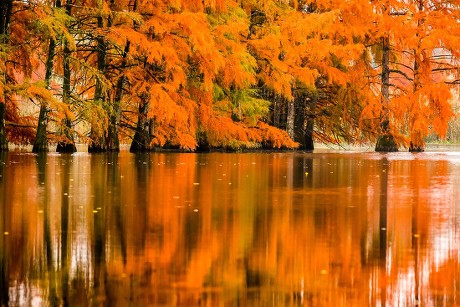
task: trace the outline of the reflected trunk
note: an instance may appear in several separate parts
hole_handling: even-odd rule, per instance
[[[379,231],[380,235],[379,248],[379,262],[380,273],[382,276],[382,284],[380,287],[380,299],[383,307],[387,305],[387,274],[386,270],[387,262],[387,240],[388,236],[387,221],[388,215],[387,211],[388,207],[388,184],[389,162],[387,158],[383,158],[381,162],[382,162],[382,172],[380,176],[380,199],[379,222]]]
[[[69,204],[70,182],[70,172],[72,160],[71,156],[67,155],[63,157],[61,173],[62,180],[61,213],[60,246],[60,256],[59,267],[61,276],[62,296],[62,302],[63,306],[69,306],[70,302],[69,301],[69,261],[68,257],[69,245],[68,238],[69,240]]]
[[[6,172],[6,165],[8,157],[8,153],[0,151],[0,306],[9,306],[9,285],[10,283],[8,269],[8,255],[7,253],[9,249],[7,243],[9,236],[5,234],[7,230],[6,225],[7,214],[6,209],[6,192],[5,188]]]
[[[108,168],[112,167],[106,159],[106,155],[93,155],[91,161],[91,168],[95,173],[93,186],[94,190],[93,189],[94,200],[92,205],[94,234],[94,241],[92,245],[94,249],[94,256],[93,260],[94,266],[94,282],[93,286],[96,294],[98,289],[103,288],[102,286],[106,275],[106,269],[105,265],[106,259],[105,251],[106,241],[106,236],[105,215],[108,210],[107,206],[108,200],[106,199],[110,197],[108,189],[113,188],[108,183]]]

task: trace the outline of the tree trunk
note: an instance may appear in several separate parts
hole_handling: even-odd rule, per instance
[[[150,104],[149,100],[148,95],[142,95],[142,100],[139,106],[139,110],[138,121],[135,134],[132,142],[130,148],[130,152],[145,152],[151,150],[150,143],[152,139],[152,135],[150,134],[151,128],[151,121],[149,120],[147,115],[149,110]]]
[[[48,147],[47,128],[48,120],[48,103],[43,102],[40,107],[37,130],[36,135],[33,146],[32,152],[36,153],[41,152],[48,152],[49,148]],[[45,84],[48,90],[49,88],[52,75],[53,71],[53,67],[55,51],[55,40],[50,38],[49,45],[48,54],[46,62]]]
[[[411,120],[410,133],[410,141],[409,152],[423,152],[425,143],[422,137],[421,130],[413,130],[414,123],[415,123],[419,115],[416,113],[415,117],[410,119]],[[421,58],[420,53],[417,51],[421,49],[420,43],[421,44],[420,40],[419,40],[417,49],[414,49],[414,75],[413,92],[415,93],[420,90],[422,86],[420,78],[420,74]],[[423,2],[418,1],[418,10],[423,12]],[[420,27],[424,20],[419,20],[417,26]],[[417,108],[420,108],[416,100]],[[417,32],[416,37],[419,36]]]
[[[6,111],[5,102],[3,101],[4,102],[0,102],[0,152],[8,151],[8,143],[6,137],[6,125],[5,127]]]
[[[317,100],[318,99],[314,96],[308,98],[306,105],[305,127],[304,140],[304,149],[308,151],[313,151],[314,149],[314,137],[313,139],[314,125],[315,112]]]
[[[97,131],[102,129],[97,129],[95,131],[92,126],[91,133],[91,143],[88,148],[88,152],[104,152],[108,150],[107,143],[106,131],[99,132]],[[105,75],[106,71],[106,66],[107,48],[105,40],[103,36],[98,36],[97,41],[97,63],[98,69],[100,73]],[[108,112],[109,107],[105,100],[106,96],[103,92],[103,86],[102,82],[99,78],[96,80],[96,84],[94,96],[94,104],[101,104],[103,109],[104,109]],[[104,19],[100,16],[97,18],[98,22],[98,28],[103,28],[104,24]],[[98,121],[100,119],[95,119]]]
[[[389,60],[390,54],[390,41],[388,36],[384,36],[382,39],[382,69],[381,78],[382,86],[381,84],[382,104],[382,111],[380,115],[381,131],[376,144],[375,151],[380,152],[394,152],[398,151],[398,146],[389,128],[389,96],[390,74]]]
[[[280,127],[281,119],[281,103],[279,98],[277,94],[275,92],[273,95],[273,125],[278,128]]]
[[[70,105],[70,92],[71,94],[70,86],[71,79],[70,81],[71,74],[70,61],[71,51],[69,47],[69,43],[65,41],[64,45],[63,62],[63,102],[68,105]],[[73,136],[72,127],[72,122],[70,118],[66,115],[63,124],[62,131],[66,139],[66,140],[58,143],[56,151],[62,153],[72,153],[77,151],[76,148]],[[71,16],[71,0],[67,0],[66,7],[66,11],[67,15]]]
[[[6,68],[2,66],[0,74],[0,111],[0,152],[8,151],[8,144],[6,134],[6,127],[5,123],[6,119],[6,103],[7,99],[4,87],[6,84],[7,77],[6,76]],[[12,13],[13,1],[11,0],[2,0],[0,4],[0,43],[7,45],[9,42],[8,34],[10,21]]]
[[[119,152],[120,150],[119,137],[118,133],[119,129],[121,110],[121,102],[123,95],[123,86],[126,78],[122,75],[118,80],[114,99],[113,106],[110,111],[110,115],[109,122],[107,140],[107,146],[109,151]],[[127,63],[127,56],[129,52],[130,48],[130,41],[127,41],[123,51],[121,68],[123,69]]]
[[[287,115],[286,126],[286,130],[291,139],[294,140],[295,138],[295,104],[294,99],[292,99],[288,101],[287,106]]]

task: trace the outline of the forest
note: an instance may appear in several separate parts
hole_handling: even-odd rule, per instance
[[[120,151],[120,144],[129,144],[132,152],[148,151],[161,148],[189,151],[263,149],[314,149],[314,142],[329,144],[375,144],[375,151],[424,151],[428,137],[445,138],[451,121],[456,117],[457,86],[460,82],[460,5],[451,0],[374,0],[315,0],[32,0],[2,0],[0,6],[0,151],[8,151],[8,144],[33,144],[33,152],[47,152],[53,144],[58,152],[75,152],[77,143],[87,144],[89,152]]]

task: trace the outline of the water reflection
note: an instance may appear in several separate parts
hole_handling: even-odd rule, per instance
[[[412,154],[247,154],[122,154],[31,155],[10,153],[0,155],[0,305],[129,305],[182,306],[186,305],[225,306],[361,306],[458,305],[459,266],[460,184],[458,155]]]

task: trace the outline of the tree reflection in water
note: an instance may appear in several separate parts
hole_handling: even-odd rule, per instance
[[[163,153],[134,155],[123,152],[118,154],[33,155],[12,153],[0,155],[0,292],[2,305],[158,305],[171,306],[188,305],[315,306],[458,305],[460,215],[455,204],[460,202],[457,155],[441,156],[432,154],[312,153],[238,154],[183,154]]]

